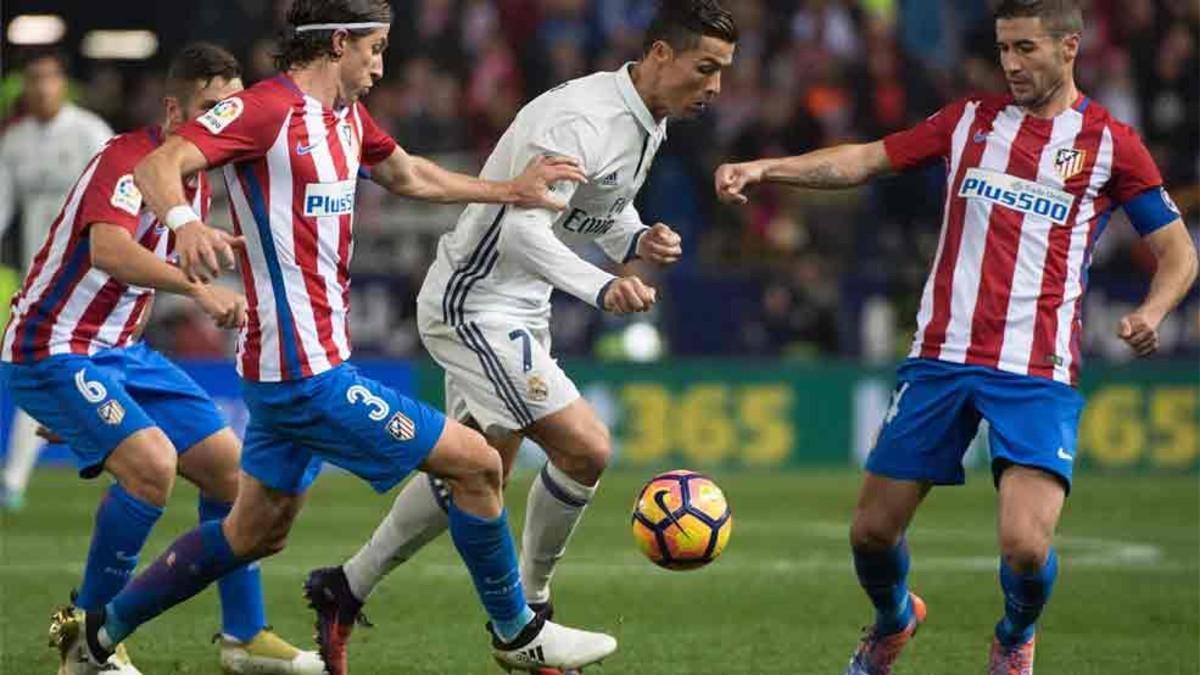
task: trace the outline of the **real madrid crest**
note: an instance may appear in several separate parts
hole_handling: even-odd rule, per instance
[[[549,395],[549,388],[546,382],[538,375],[531,375],[527,381],[528,396],[531,401],[540,402],[545,401]]]

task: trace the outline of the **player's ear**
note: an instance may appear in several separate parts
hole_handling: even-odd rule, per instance
[[[1078,54],[1081,41],[1081,35],[1077,33],[1067,34],[1063,39],[1062,45],[1064,60],[1068,62],[1074,60]]]
[[[163,103],[166,113],[167,122],[171,127],[176,126],[186,122],[183,107],[178,99],[173,96],[164,96]]]
[[[333,60],[338,60],[344,55],[350,37],[348,31],[342,30],[335,30],[332,36],[331,51],[331,56]]]
[[[651,46],[648,55],[649,57],[662,63],[672,60],[674,56],[674,50],[669,43],[664,40],[657,40]]]

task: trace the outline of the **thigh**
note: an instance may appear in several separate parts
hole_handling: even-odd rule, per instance
[[[182,455],[227,427],[227,423],[210,396],[180,368],[153,349],[141,344],[126,349],[126,389],[164,432]]]
[[[307,447],[293,440],[289,434],[282,433],[271,425],[267,415],[261,412],[256,414],[252,398],[248,397],[247,403],[250,410],[250,416],[245,435],[241,455],[241,466],[243,473],[270,490],[283,494],[300,495],[307,491],[320,472],[322,462]]]
[[[441,436],[447,420],[443,414],[425,403],[402,395],[384,384],[363,376],[352,366],[344,365],[314,379],[308,404],[316,407],[308,414],[316,423],[294,431],[299,432],[295,440],[304,444],[321,459],[346,469],[366,480],[379,492],[388,491],[426,460]]]
[[[980,411],[990,424],[989,439],[994,477],[997,485],[1006,469],[1014,465],[1033,467],[1055,476],[1066,490],[1070,490],[1077,443],[1078,426],[1083,406],[1082,396],[1068,385],[1041,378],[997,372],[979,385],[976,395]]]
[[[1042,558],[1048,551],[1065,502],[1066,491],[1058,477],[1037,468],[1021,466],[1012,466],[1000,477],[998,489],[998,534],[1004,554],[1011,554],[1013,549],[1034,549]]]
[[[471,322],[452,328],[442,326],[424,331],[422,338],[430,352],[447,373],[447,408],[458,419],[468,413],[486,433],[522,430],[568,406],[579,397],[577,389],[551,356],[544,340],[517,322],[510,322],[490,317],[487,321]]]
[[[127,439],[142,430],[156,425],[125,388],[123,374],[119,369],[103,366],[86,357],[69,356],[50,358],[34,364],[0,364],[0,377],[13,398],[15,404],[44,426],[62,438],[75,457],[81,475],[90,478],[100,473],[108,456]]]
[[[965,479],[962,460],[967,448],[977,432],[980,416],[972,400],[972,383],[970,374],[952,364],[918,360],[907,363],[899,369],[891,404],[881,427],[876,443],[867,460],[866,470],[881,476],[908,481],[926,481],[936,484],[962,484]]]
[[[231,502],[236,498],[238,487],[241,443],[229,427],[224,427],[185,450],[181,450],[178,462],[179,473],[195,485],[205,496],[227,502]]]

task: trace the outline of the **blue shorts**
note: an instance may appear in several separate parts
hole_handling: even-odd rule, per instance
[[[142,342],[129,347],[104,350],[91,356],[72,354],[57,355],[29,364],[0,363],[0,384],[11,393],[14,403],[47,428],[64,439],[75,456],[81,477],[90,478],[99,474],[107,457],[126,439],[141,429],[159,426],[180,454],[228,425],[213,401],[188,375],[160,354]]]
[[[976,434],[981,418],[988,421],[993,476],[997,484],[1003,471],[1012,464],[1038,468],[1057,476],[1069,492],[1083,398],[1073,387],[1047,379],[1010,373],[983,366],[965,365],[926,359],[910,359],[899,368],[892,403],[866,465],[867,471],[891,478],[953,485],[966,482],[962,458]]]
[[[421,402],[403,396],[388,387],[360,375],[355,367],[346,363],[318,375],[297,381],[273,383],[243,382],[243,391],[250,417],[246,431],[241,468],[269,488],[296,495],[309,488],[325,460],[365,479],[379,492],[387,491],[424,462],[440,438],[445,425],[445,415]]]

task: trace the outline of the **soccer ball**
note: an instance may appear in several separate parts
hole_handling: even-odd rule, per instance
[[[728,543],[733,527],[732,512],[721,489],[709,478],[699,473],[686,470],[676,470],[655,476],[642,489],[633,508],[632,531],[639,548],[655,564],[671,570],[692,570],[705,566],[720,556]]]

